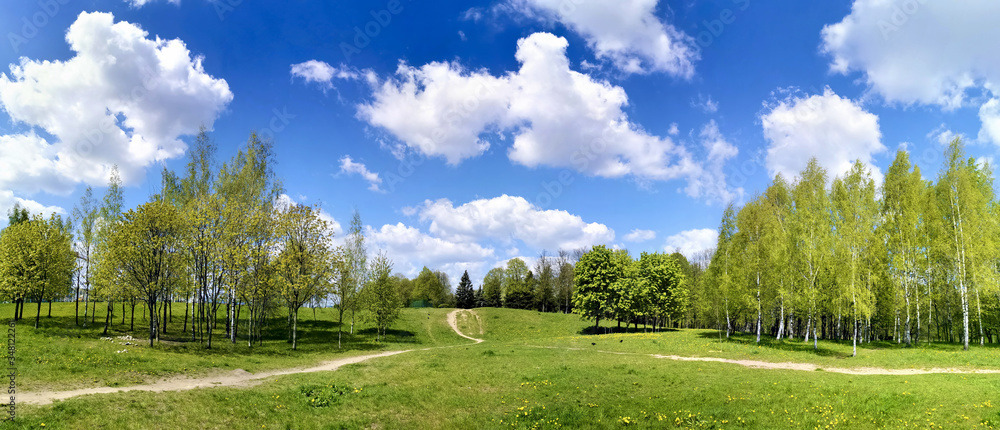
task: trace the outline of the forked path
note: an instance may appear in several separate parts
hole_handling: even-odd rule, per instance
[[[241,369],[234,370],[225,374],[200,378],[176,377],[149,384],[124,387],[97,387],[66,391],[28,392],[17,394],[16,401],[22,404],[43,405],[50,404],[57,400],[62,400],[85,395],[135,391],[163,392],[170,391],[183,391],[201,388],[224,387],[251,387],[259,384],[269,377],[293,374],[334,371],[345,365],[363,362],[371,359],[391,356],[413,351],[414,350],[401,350],[345,358],[324,362],[317,366],[305,368],[280,369],[253,374]],[[459,336],[480,343],[484,341],[463,334],[457,327],[457,316],[460,310],[454,310],[447,315],[448,323]],[[466,311],[473,315],[472,311]]]
[[[474,312],[470,310],[455,310],[447,314],[448,323],[457,334],[462,337],[471,340],[475,341],[476,344],[484,342],[482,339],[474,338],[464,334],[459,329],[457,325],[457,317],[460,312],[466,312],[474,317],[478,318]],[[479,331],[482,333],[482,330]]]
[[[345,365],[359,363],[370,359],[390,356],[409,352],[413,350],[401,350],[351,357],[325,362],[315,367],[303,368],[281,369],[252,374],[241,369],[234,370],[226,374],[200,378],[172,378],[151,384],[122,387],[97,387],[66,391],[19,393],[16,397],[16,401],[23,404],[44,405],[49,404],[56,400],[61,400],[84,395],[136,391],[162,392],[169,391],[183,391],[201,388],[222,387],[251,387],[259,384],[269,377],[292,374],[328,371],[333,371]]]

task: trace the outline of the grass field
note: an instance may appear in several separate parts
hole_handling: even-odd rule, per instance
[[[342,354],[358,354],[376,349],[416,349],[410,352],[343,367],[340,371],[280,376],[252,389],[219,388],[163,393],[133,392],[79,397],[46,406],[19,405],[16,428],[110,428],[145,428],[169,423],[168,427],[189,428],[629,428],[991,428],[1000,423],[999,375],[947,374],[898,376],[859,376],[820,372],[756,369],[721,363],[681,362],[656,358],[649,354],[746,358],[763,361],[809,362],[832,367],[939,367],[1000,368],[994,348],[976,348],[965,354],[957,344],[904,349],[894,344],[865,344],[856,358],[846,358],[850,345],[821,341],[819,353],[800,341],[754,344],[744,336],[721,342],[716,331],[686,330],[657,333],[583,335],[589,324],[575,316],[500,309],[481,309],[459,315],[458,324],[463,333],[486,340],[477,345],[452,333],[445,320],[446,310],[406,310],[387,344],[379,346],[358,335],[347,352],[336,352],[336,326],[321,309],[301,352],[290,352],[285,341],[272,341],[259,351],[247,352],[244,346],[204,354],[191,347],[158,345],[140,360],[126,361],[129,371],[145,377],[236,368],[251,370],[293,366]],[[19,364],[30,359],[35,348],[46,348],[46,355],[74,354],[105,358],[112,347],[95,335],[72,338],[73,329],[53,323],[36,333],[26,325],[18,330]],[[94,384],[125,379],[76,379],[76,371],[115,373],[115,369],[65,369],[66,361],[50,358],[25,368],[18,380],[30,384],[31,375],[49,375],[38,387],[55,385],[62,379]],[[66,345],[52,346],[61,336],[70,338]]]

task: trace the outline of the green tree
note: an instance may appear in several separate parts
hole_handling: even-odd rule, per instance
[[[907,151],[898,151],[895,160],[886,173],[882,189],[881,210],[884,218],[881,226],[882,234],[886,240],[891,278],[897,290],[897,296],[901,296],[905,303],[905,320],[902,331],[902,339],[907,345],[911,345],[911,303],[915,292],[917,275],[917,262],[922,251],[919,242],[921,214],[921,194],[924,187],[919,168],[911,165]]]
[[[555,282],[556,295],[555,300],[564,313],[570,313],[572,309],[572,298],[575,285],[574,280],[574,264],[570,259],[570,253],[564,250],[560,250],[556,261],[557,267],[555,270],[557,271]]]
[[[121,178],[116,164],[110,172],[108,185],[105,192],[100,210],[100,226],[97,231],[98,244],[95,254],[99,264],[105,257],[104,252],[108,249],[111,235],[122,220],[123,204],[123,195]],[[104,292],[98,295],[107,301],[107,309],[105,325],[103,333],[106,337],[111,324],[113,315],[113,303],[116,298],[125,299],[127,291],[124,285],[104,284],[98,286],[95,292]],[[93,314],[96,316],[96,309]]]
[[[826,189],[827,173],[819,164],[816,158],[812,158],[799,177],[792,191],[793,208],[790,219],[791,265],[792,271],[800,281],[802,304],[806,309],[807,317],[805,336],[805,341],[809,342],[810,330],[813,337],[814,349],[818,349],[818,329],[820,324],[821,296],[820,275],[826,271],[833,258],[832,247],[832,225],[830,197]]]
[[[861,322],[872,316],[874,310],[875,298],[871,287],[874,280],[873,269],[867,259],[877,248],[875,232],[875,222],[879,211],[875,196],[875,185],[867,169],[860,161],[856,161],[844,178],[838,178],[834,181],[832,190],[835,225],[837,234],[836,241],[837,258],[843,269],[837,271],[837,282],[840,287],[839,302],[850,307],[853,330],[853,356],[857,354],[857,345]]]
[[[293,350],[297,349],[297,331],[298,311],[305,304],[317,299],[321,300],[329,294],[336,256],[334,251],[330,246],[333,236],[328,223],[319,217],[318,210],[307,206],[297,205],[289,208],[283,213],[282,228],[282,250],[277,259],[277,270],[279,289],[291,316],[291,341]]]
[[[676,320],[682,316],[689,305],[689,296],[687,284],[687,278],[680,266],[680,262],[674,257],[660,253],[642,253],[635,266],[639,280],[639,287],[645,296],[649,307],[647,313],[657,318],[662,327],[666,321]]]
[[[437,306],[442,303],[443,299],[442,295],[443,287],[438,277],[427,267],[423,268],[414,281],[414,291],[413,300],[425,300],[430,302],[432,306]]]
[[[504,269],[501,266],[490,270],[485,277],[483,283],[483,292],[485,307],[501,307],[503,302],[503,281],[505,277]]]
[[[473,290],[473,285],[466,270],[463,274],[456,291],[456,304],[458,308],[469,309],[475,307],[475,294]]]
[[[392,263],[384,253],[380,253],[372,260],[369,270],[371,280],[369,284],[364,290],[364,297],[369,316],[376,326],[376,342],[381,338],[384,339],[388,328],[399,316],[400,308],[400,301],[391,276]]]
[[[106,254],[98,264],[98,275],[105,285],[116,284],[130,290],[144,301],[149,312],[149,341],[151,347],[159,335],[158,303],[176,283],[183,282],[186,277],[185,261],[181,252],[183,223],[180,215],[175,207],[163,200],[155,200],[125,214],[121,221],[108,226],[109,231]]]
[[[78,226],[77,249],[81,267],[80,272],[84,289],[84,327],[86,323],[90,295],[91,280],[91,263],[97,238],[97,230],[100,213],[100,207],[93,194],[93,189],[89,185],[85,190],[78,205],[74,209],[73,216]],[[75,314],[76,324],[79,326],[80,283],[78,280],[76,289],[75,302]]]
[[[353,336],[355,314],[357,307],[356,298],[367,281],[367,251],[365,243],[364,229],[359,212],[355,210],[352,215],[350,229],[344,247],[344,257],[345,271],[337,284],[335,292],[338,302],[339,323],[338,334],[338,349],[341,345],[344,312],[350,310],[352,315],[350,332]]]
[[[553,268],[553,260],[543,253],[536,263],[534,271],[537,275],[534,301],[536,309],[542,312],[548,312],[556,310],[555,297],[554,291],[556,280]]]
[[[39,327],[42,302],[65,296],[72,288],[72,275],[75,265],[75,255],[72,249],[72,236],[69,223],[64,223],[60,216],[54,214],[48,219],[43,219],[39,214],[27,221],[20,221],[7,227],[0,236],[0,289],[6,296],[16,300],[33,299],[37,304],[35,328]]]
[[[770,200],[763,196],[758,196],[745,205],[737,214],[737,232],[732,240],[738,253],[738,283],[747,287],[742,289],[743,302],[753,308],[756,315],[756,341],[760,342],[764,320],[764,304],[769,303],[776,290],[773,286],[771,277],[776,251],[780,249],[780,228],[777,224],[778,219],[774,215],[775,211]]]
[[[733,238],[736,232],[736,211],[734,205],[730,202],[724,211],[719,230],[716,248],[708,270],[707,281],[711,289],[715,291],[714,298],[717,312],[721,312],[725,314],[726,337],[729,338],[732,327],[732,313],[734,304],[739,302],[736,296],[736,285],[733,272],[735,256],[739,254],[733,246]],[[722,320],[721,315],[717,319]]]
[[[530,272],[525,262],[519,258],[514,258],[509,260],[504,271],[503,285],[504,297],[504,307],[516,309],[529,309],[533,300],[533,296],[528,278]]]
[[[585,319],[591,319],[595,321],[595,330],[599,328],[600,320],[613,312],[612,289],[615,283],[622,275],[612,260],[612,251],[602,244],[594,247],[590,251],[582,255],[575,267],[575,289],[573,297],[573,311]]]

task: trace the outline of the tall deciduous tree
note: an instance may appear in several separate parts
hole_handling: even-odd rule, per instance
[[[82,280],[84,289],[84,326],[86,326],[86,321],[90,296],[92,260],[97,239],[97,230],[100,213],[100,206],[93,194],[93,189],[89,185],[85,190],[78,205],[74,209],[73,216],[78,226],[76,247],[81,269],[78,276]],[[75,308],[76,325],[79,325],[79,308],[81,291],[79,280],[76,287]]]
[[[341,344],[343,319],[345,311],[351,310],[351,324],[350,333],[353,335],[357,305],[356,300],[361,289],[367,282],[367,249],[365,243],[364,229],[359,212],[356,209],[353,213],[349,231],[344,246],[344,262],[346,271],[337,285],[336,294],[338,301],[339,322],[338,335],[338,348]]]
[[[336,256],[331,246],[333,235],[328,224],[318,216],[318,209],[300,205],[292,205],[282,215],[281,229],[282,237],[282,250],[276,261],[279,290],[291,317],[291,336],[292,350],[297,349],[297,331],[298,311],[305,304],[317,299],[325,298],[330,293],[331,281],[335,275],[334,271]]]
[[[592,250],[582,255],[575,267],[575,289],[573,297],[574,312],[580,315],[585,319],[591,319],[595,321],[595,330],[599,328],[600,320],[612,312],[613,302],[612,288],[622,274],[613,261],[612,251],[603,245],[593,246]]]
[[[813,337],[814,349],[818,349],[818,329],[820,324],[821,300],[821,292],[820,278],[832,260],[832,238],[833,230],[829,195],[826,189],[827,173],[813,157],[799,177],[792,191],[793,208],[791,216],[790,227],[791,244],[792,250],[790,263],[796,278],[800,280],[801,302],[807,313],[805,341],[809,342],[810,330]]]
[[[131,290],[144,301],[149,312],[149,341],[151,346],[158,337],[160,323],[157,306],[171,288],[186,279],[185,261],[181,252],[184,225],[177,208],[162,200],[156,200],[127,212],[120,222],[108,226],[109,230],[106,254],[98,266],[98,275],[105,284],[117,284]]]
[[[878,205],[875,199],[875,185],[867,169],[861,162],[857,160],[844,178],[839,178],[834,181],[832,192],[835,224],[837,234],[836,247],[839,262],[844,269],[838,271],[837,282],[840,289],[839,301],[850,308],[853,327],[853,355],[857,355],[857,345],[861,322],[871,316],[874,311],[874,295],[872,289],[874,270],[869,261],[872,251],[877,251],[877,239],[875,235],[875,223],[878,216]]]
[[[483,293],[485,305],[487,307],[501,307],[503,302],[503,280],[505,276],[503,267],[498,267],[490,270],[485,277],[483,283]]]
[[[391,276],[392,263],[384,253],[379,253],[371,262],[369,270],[371,280],[364,290],[364,299],[369,317],[375,324],[376,330],[376,340],[384,339],[388,328],[398,318],[400,310],[400,301]],[[463,276],[463,280],[468,280],[467,276]]]
[[[543,312],[549,312],[553,310],[555,306],[555,296],[554,289],[556,281],[555,274],[553,267],[553,260],[543,252],[536,263],[534,271],[536,275],[536,284],[534,301],[536,309]]]
[[[70,291],[72,284],[72,274],[75,264],[75,255],[72,249],[72,236],[69,223],[64,223],[60,216],[54,214],[47,220],[38,215],[27,221],[20,221],[9,226],[0,235],[0,291],[15,300],[32,299],[36,301],[37,305],[35,328],[39,327],[42,302],[64,296]]]
[[[907,151],[898,151],[895,160],[886,173],[882,193],[882,207],[883,221],[880,227],[886,240],[891,278],[904,303],[905,319],[903,323],[902,339],[907,345],[911,345],[911,311],[918,275],[918,262],[922,248],[919,242],[921,214],[921,195],[924,185],[920,175],[919,167],[911,165]]]

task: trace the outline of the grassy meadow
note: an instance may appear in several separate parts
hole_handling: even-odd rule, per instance
[[[18,326],[18,385],[28,391],[74,386],[131,385],[134,381],[179,374],[201,374],[240,368],[252,371],[306,365],[333,358],[382,350],[414,349],[406,353],[345,366],[338,371],[280,376],[252,388],[219,388],[163,393],[132,392],[83,396],[44,406],[18,405],[18,421],[11,428],[144,428],[168,423],[175,428],[263,428],[274,429],[383,428],[877,428],[992,428],[1000,424],[1000,377],[988,374],[953,374],[877,376],[748,368],[728,363],[684,362],[655,358],[652,354],[802,362],[831,367],[933,368],[938,367],[1000,368],[995,347],[976,348],[965,354],[959,345],[937,344],[906,349],[895,344],[864,344],[856,358],[849,358],[849,344],[821,341],[818,353],[799,340],[753,344],[753,338],[740,336],[721,341],[717,332],[700,330],[589,335],[591,325],[575,316],[502,309],[483,309],[459,314],[458,326],[465,334],[486,340],[479,345],[453,334],[446,322],[447,310],[407,309],[384,345],[375,344],[365,324],[343,351],[336,350],[336,315],[330,310],[319,309],[314,322],[310,310],[302,312],[303,341],[294,353],[283,340],[272,340],[250,352],[244,344],[219,343],[211,352],[178,342],[116,353],[122,347],[100,338],[101,327],[81,330],[72,327],[72,308],[60,312],[36,333],[27,322]],[[285,330],[279,317],[271,330]],[[100,365],[75,363],[80,360],[96,360]]]

